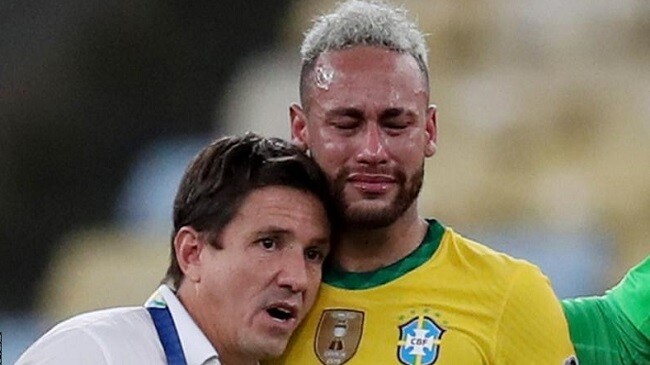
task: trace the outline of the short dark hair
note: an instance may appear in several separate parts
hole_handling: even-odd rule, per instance
[[[174,238],[183,226],[190,226],[200,232],[205,232],[210,245],[219,248],[218,238],[223,230],[235,216],[245,199],[252,191],[269,186],[286,186],[313,194],[323,204],[331,227],[334,215],[326,177],[316,163],[298,148],[288,142],[278,138],[265,138],[250,132],[242,136],[228,136],[216,140],[198,153],[186,169],[174,201],[173,214],[173,226],[170,262],[164,281],[177,290],[184,275],[180,269],[174,249]]]

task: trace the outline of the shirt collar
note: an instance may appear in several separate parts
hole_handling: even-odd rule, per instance
[[[202,365],[207,363],[216,365],[220,364],[218,360],[218,353],[191,317],[187,311],[171,289],[167,286],[163,284],[157,290],[151,298],[157,297],[156,301],[159,305],[160,296],[168,307],[174,322],[181,344],[188,365]]]

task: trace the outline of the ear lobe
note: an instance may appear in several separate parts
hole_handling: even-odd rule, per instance
[[[302,151],[307,151],[308,147],[307,143],[308,139],[308,134],[306,117],[304,112],[300,105],[294,103],[289,107],[290,117],[290,126],[292,141],[292,143],[299,147]]]
[[[427,116],[425,122],[425,133],[426,137],[425,154],[426,157],[431,157],[436,153],[437,149],[437,109],[436,105],[431,104],[427,109]]]
[[[192,282],[199,282],[200,280],[201,264],[200,255],[205,245],[202,235],[193,228],[188,226],[184,226],[179,230],[174,239],[174,248],[176,257],[180,268],[186,279]]]

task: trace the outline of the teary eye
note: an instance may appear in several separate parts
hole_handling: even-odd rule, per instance
[[[346,117],[336,120],[333,124],[337,129],[346,130],[350,130],[354,129],[358,127],[360,123],[359,120],[352,118]]]
[[[399,130],[404,129],[408,127],[408,123],[398,120],[391,120],[391,121],[384,123],[385,128],[393,129],[395,130]]]

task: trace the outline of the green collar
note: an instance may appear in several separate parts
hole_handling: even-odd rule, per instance
[[[427,220],[429,227],[421,244],[412,252],[398,261],[388,266],[380,268],[376,270],[367,272],[348,272],[333,266],[325,268],[323,275],[323,282],[338,288],[352,290],[357,290],[373,288],[385,284],[398,278],[418,267],[431,258],[439,246],[445,229],[437,220]]]

